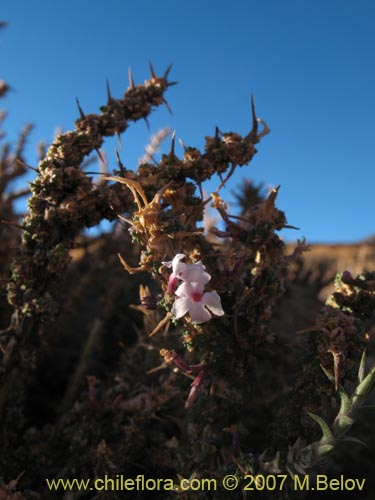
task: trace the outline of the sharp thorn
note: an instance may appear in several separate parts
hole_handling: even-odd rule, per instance
[[[85,119],[85,115],[80,105],[78,98],[76,98],[76,102],[80,115],[81,119]]]
[[[96,151],[99,157],[100,161],[104,164],[105,164],[105,161],[99,149],[97,148],[95,148]]]
[[[251,95],[251,112],[252,116],[253,126],[257,124],[257,120],[255,108],[255,104],[253,95]]]
[[[179,139],[179,142],[181,146],[184,150],[186,152],[187,152],[187,148],[183,142],[182,139]]]
[[[2,219],[0,220],[1,224],[2,224],[26,231],[27,232],[31,232],[30,230],[24,227],[23,226],[11,221],[7,221],[7,220]]]
[[[174,81],[172,82],[167,82],[167,87],[169,87],[175,85],[179,83],[178,81]]]
[[[251,103],[252,123],[252,128],[250,134],[249,134],[252,141],[255,141],[257,137],[258,125],[258,121],[256,116],[254,100],[253,95],[251,95]]]
[[[165,72],[163,77],[165,81],[166,80],[167,80],[169,73],[172,67],[172,64],[170,64],[167,68]]]
[[[147,148],[145,148],[145,152],[149,159],[151,159],[153,163],[154,163],[157,168],[159,165],[154,156],[148,151],[147,152]],[[140,160],[142,161],[143,164],[144,162],[144,160]]]
[[[175,154],[175,139],[176,131],[173,131],[171,141],[171,147],[169,155],[172,156],[176,155]]]
[[[129,88],[130,90],[134,90],[135,86],[132,73],[131,69],[130,67],[128,71],[129,83]]]
[[[122,150],[123,146],[123,145],[121,137],[119,132],[117,131],[116,130],[116,135],[119,145]]]
[[[203,202],[204,199],[204,195],[201,182],[199,182],[198,184],[200,195]]]
[[[215,129],[215,139],[217,140],[219,139],[220,131],[218,126],[216,126]]]
[[[117,148],[115,148],[115,152],[117,160],[118,165],[121,173],[123,176],[125,173],[125,169],[123,164],[120,158],[119,152],[118,152]]]
[[[173,113],[167,101],[163,98],[162,97],[162,101],[171,115],[173,116]]]
[[[38,168],[33,167],[27,164],[19,158],[15,158],[17,159],[15,161],[19,164],[24,167],[32,170],[39,174],[39,172]]]
[[[147,117],[143,117],[144,120],[146,124],[148,131],[149,133],[150,131],[150,125]]]
[[[152,79],[156,79],[157,77],[154,71],[154,70],[153,66],[150,60],[149,62],[149,66]]]
[[[118,165],[121,168],[123,168],[123,166],[122,162],[120,158],[119,152],[118,151],[116,147],[115,149],[115,153]]]
[[[110,88],[109,83],[107,78],[106,82],[106,86],[107,94],[108,102],[109,104],[112,100],[111,91],[110,93]]]

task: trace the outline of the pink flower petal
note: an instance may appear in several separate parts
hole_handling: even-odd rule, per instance
[[[177,277],[181,279],[182,279],[181,276],[184,272],[187,266],[187,264],[180,261],[185,258],[185,254],[177,254],[172,261],[172,265],[173,273]]]
[[[177,319],[183,317],[189,310],[190,303],[190,299],[188,297],[184,296],[176,299],[172,307],[171,311],[172,313]]]
[[[189,314],[192,321],[194,323],[198,324],[203,323],[211,319],[211,315],[204,306],[202,302],[193,302],[191,301],[189,305]]]
[[[203,294],[204,287],[201,283],[197,283],[183,282],[178,288],[175,293],[178,297],[189,297],[192,301],[193,299],[193,294]]]
[[[174,268],[178,263],[180,261],[184,258],[185,258],[185,255],[183,254],[176,254],[172,261],[162,261],[162,263],[165,267],[170,268]],[[174,272],[174,269],[173,270]]]
[[[173,274],[179,279],[185,281],[202,283],[203,287],[212,277],[205,271],[205,267],[201,261],[193,264],[187,264],[181,261],[186,257],[184,254],[177,254],[172,261],[162,262],[162,264],[169,268],[172,267]]]
[[[209,282],[211,278],[211,275],[205,271],[205,267],[200,260],[199,262],[192,264],[187,264],[185,272],[183,272],[182,277],[183,280],[191,282],[199,282],[203,286]]]
[[[169,277],[167,291],[168,293],[172,294],[174,293],[176,289],[178,284],[178,280],[174,273],[171,273],[171,275]]]
[[[202,300],[203,304],[213,313],[217,316],[221,316],[225,314],[222,308],[221,301],[220,297],[216,291],[210,291],[212,292],[207,292],[203,294]]]

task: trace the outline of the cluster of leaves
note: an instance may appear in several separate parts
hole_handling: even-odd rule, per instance
[[[147,118],[153,108],[166,103],[164,93],[173,83],[168,80],[169,70],[159,78],[150,65],[151,77],[142,85],[135,85],[132,78],[122,99],[113,99],[108,88],[108,101],[99,115],[85,115],[82,109],[74,131],[58,135],[39,164],[28,203],[28,213],[22,221],[17,220],[12,202],[25,192],[7,191],[8,183],[26,172],[22,152],[27,130],[22,136],[14,154],[4,145],[0,172],[2,232],[1,270],[9,285],[1,303],[3,329],[0,334],[0,409],[2,413],[0,493],[12,498],[41,498],[48,494],[43,477],[99,477],[104,474],[133,476],[140,472],[155,477],[220,477],[227,473],[306,473],[323,464],[347,435],[371,390],[375,373],[374,368],[365,376],[364,348],[371,338],[374,321],[374,277],[371,272],[355,278],[346,272],[337,279],[337,290],[307,332],[306,355],[297,363],[289,356],[272,320],[286,288],[288,267],[307,248],[301,242],[290,256],[277,232],[287,225],[285,214],[276,208],[277,188],[265,196],[249,182],[238,197],[243,211],[234,217],[219,193],[237,167],[248,165],[256,152],[255,146],[269,130],[256,115],[253,101],[251,131],[245,136],[216,129],[213,137],[206,137],[205,150],[185,146],[182,158],[175,151],[173,137],[170,151],[156,164],[143,162],[136,171],[125,169],[120,160],[112,175],[98,185],[81,169],[85,156],[101,147],[104,137],[125,132],[129,122]],[[202,260],[212,278],[208,285],[219,293],[225,315],[195,325],[187,315],[177,321],[170,312],[176,297],[168,291],[169,270],[162,264],[182,252],[190,263]],[[82,230],[105,220],[119,220],[126,230],[91,239],[82,236]],[[200,225],[208,202],[218,212],[225,230],[208,225],[205,233]],[[215,175],[219,176],[218,189],[206,200],[200,184]],[[199,498],[199,493],[186,491],[179,498]],[[336,393],[342,402],[333,419],[337,404]],[[289,379],[292,364],[293,384]],[[18,252],[9,251],[19,244]],[[121,272],[120,261],[127,272]]]

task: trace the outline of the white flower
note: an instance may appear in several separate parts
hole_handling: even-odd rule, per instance
[[[178,288],[175,293],[177,297],[174,303],[171,311],[175,316],[177,318],[182,318],[187,312],[190,315],[192,322],[198,324],[203,323],[211,319],[211,312],[218,316],[225,315],[221,305],[220,297],[216,291],[204,292],[204,286],[201,282],[197,281],[195,282],[183,282]]]
[[[162,262],[165,267],[172,268],[172,272],[169,278],[167,292],[177,296],[171,311],[176,318],[180,318],[189,313],[193,323],[198,324],[203,323],[211,319],[211,313],[220,316],[224,314],[221,304],[221,299],[216,291],[204,292],[204,287],[211,280],[211,275],[205,271],[205,267],[201,261],[191,264],[187,264],[181,261],[186,257],[184,254],[177,254],[172,261]]]
[[[177,254],[172,261],[166,262],[162,262],[163,265],[169,268],[173,267],[172,268],[172,272],[169,278],[168,287],[168,293],[173,293],[176,289],[179,280],[192,283],[198,283],[203,287],[212,277],[205,271],[205,267],[201,261],[191,264],[187,264],[181,261],[185,258],[185,254]]]

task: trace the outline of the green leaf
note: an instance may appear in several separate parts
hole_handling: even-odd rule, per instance
[[[349,437],[344,437],[342,440],[342,442],[351,442],[359,444],[364,446],[368,448],[368,445],[362,441],[354,437],[348,436]]]
[[[339,437],[348,431],[353,424],[354,423],[354,419],[346,415],[341,415],[336,418],[333,427],[335,434]]]
[[[334,446],[330,444],[321,444],[323,445],[319,445],[317,449],[317,453],[320,459],[321,458],[322,458],[329,454],[332,450],[333,450]]]
[[[373,384],[375,380],[375,363],[370,371],[360,384],[359,384],[354,393],[351,399],[352,403],[352,410],[356,409],[370,392],[372,388]]]
[[[365,371],[366,354],[366,350],[364,350],[362,355],[358,372],[358,379],[359,383],[362,383],[364,379]]]
[[[340,397],[340,408],[338,416],[339,415],[343,415],[347,414],[350,408],[351,402],[349,397],[342,385],[340,384],[338,388],[338,393]],[[331,373],[321,364],[320,366],[327,377],[334,385],[335,383],[335,379],[333,374]]]
[[[323,364],[320,364],[320,366],[323,371],[331,383],[332,381],[333,385],[335,383],[335,379],[333,375],[333,374],[326,369]]]
[[[341,385],[339,388],[340,404],[340,408],[338,416],[339,415],[345,415],[349,412],[351,405],[351,401],[348,395]]]
[[[308,414],[320,427],[322,431],[323,435],[321,441],[322,445],[324,444],[331,443],[335,441],[335,438],[330,429],[327,423],[319,416],[315,414],[308,412]]]

